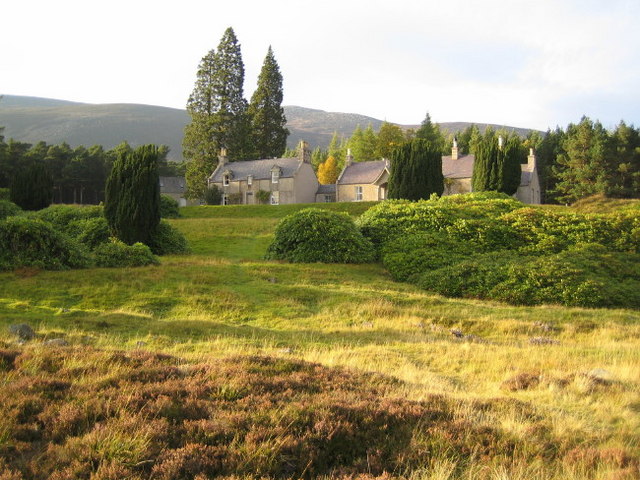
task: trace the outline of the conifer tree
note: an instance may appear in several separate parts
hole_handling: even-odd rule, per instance
[[[286,126],[286,118],[281,104],[283,99],[282,76],[270,45],[258,79],[257,88],[251,98],[248,111],[251,122],[251,137],[253,145],[254,158],[265,158],[280,157],[285,150],[287,137],[289,132]]]
[[[487,129],[482,139],[475,148],[475,158],[472,176],[472,187],[474,191],[495,191],[512,195],[516,193],[521,180],[521,164],[526,156],[520,139],[514,134],[502,134],[502,147],[499,139],[491,129]]]
[[[47,207],[51,204],[53,193],[53,180],[45,165],[40,162],[34,162],[29,165],[21,168],[16,171],[13,177],[10,187],[10,200],[25,210],[39,210]]]
[[[427,111],[425,118],[422,123],[420,128],[415,132],[415,138],[423,139],[431,142],[438,146],[443,154],[445,149],[446,140],[443,135],[438,124],[436,123],[434,124],[431,120],[430,114]]]
[[[183,155],[188,160],[198,162],[190,170],[199,174],[191,175],[187,185],[187,195],[191,198],[198,198],[199,192],[203,191],[207,177],[217,165],[217,157],[221,147],[227,148],[230,160],[248,159],[250,155],[249,118],[247,112],[248,105],[243,95],[244,70],[239,43],[232,28],[227,28],[216,50],[211,50],[202,59],[198,68],[196,83],[187,103],[187,109],[192,121],[186,126],[183,142]]]
[[[434,193],[442,195],[444,188],[444,180],[442,172],[442,159],[440,150],[436,144],[422,139],[414,139],[394,149],[391,155],[391,170],[388,184],[389,188],[388,193],[389,198],[413,200],[427,199]]]
[[[139,242],[149,244],[160,222],[160,201],[159,182],[157,165],[158,155],[158,148],[153,145],[143,145],[132,151],[123,150],[114,163],[113,167],[106,184],[104,213],[112,233],[115,237],[128,244]]]

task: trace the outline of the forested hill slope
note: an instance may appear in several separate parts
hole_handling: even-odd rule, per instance
[[[170,146],[169,160],[181,160],[183,130],[189,119],[186,110],[139,104],[90,104],[33,97],[4,95],[0,102],[0,126],[5,126],[4,137],[34,143],[42,140],[50,144],[66,142],[72,146],[101,144],[106,148],[111,148],[126,140],[134,146],[147,143],[164,144]],[[292,148],[302,139],[307,140],[313,149],[317,146],[326,147],[330,142],[334,132],[349,137],[358,124],[365,129],[370,123],[376,131],[384,121],[362,115],[349,113],[337,113],[295,106],[284,106],[289,131],[288,146]],[[470,126],[468,122],[442,123],[440,128],[455,132]],[[529,129],[514,129],[525,136]],[[417,128],[417,125],[400,125],[404,128]]]

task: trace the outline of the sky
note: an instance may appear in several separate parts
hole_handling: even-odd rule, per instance
[[[400,124],[419,124],[428,112],[435,122],[460,121],[545,129],[578,122],[584,114],[611,129],[622,120],[640,127],[640,0],[365,0],[256,0],[171,0],[22,0],[4,2],[0,10],[0,94],[36,96],[92,103],[135,103],[184,108],[194,85],[198,63],[207,52],[216,48],[226,28],[232,26],[240,43],[245,67],[245,98],[251,97],[268,47],[272,46],[283,77],[284,104],[337,112],[356,113]]]

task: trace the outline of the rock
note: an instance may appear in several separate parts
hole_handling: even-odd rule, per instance
[[[62,338],[57,338],[53,339],[45,340],[44,344],[47,346],[54,347],[64,347],[69,346],[69,342]]]
[[[147,342],[141,341],[137,341],[135,345],[137,349],[138,348],[141,348],[146,346],[147,344]]]
[[[534,326],[541,330],[545,332],[551,332],[557,329],[555,327],[548,323],[539,321],[534,323]]]
[[[462,338],[464,337],[464,333],[461,330],[457,329],[451,329],[450,332],[454,337],[458,338]]]
[[[272,277],[267,280],[271,283],[278,283],[278,282],[277,278],[273,277]]]
[[[293,353],[293,349],[290,347],[286,347],[279,349],[279,353],[284,354],[291,354]]]
[[[606,384],[610,383],[613,377],[612,373],[604,369],[600,368],[595,368],[584,374],[586,376],[590,378],[598,383]]]
[[[373,322],[362,322],[361,326],[365,328],[373,328],[374,325]]]
[[[25,324],[16,324],[9,326],[9,332],[12,334],[17,336],[19,340],[23,341],[23,342],[32,340],[36,337],[36,333],[34,331],[29,325]]]

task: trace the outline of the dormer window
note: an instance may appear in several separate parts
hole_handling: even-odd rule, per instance
[[[247,178],[247,184],[248,186],[252,186],[253,180],[253,175],[248,175]]]
[[[233,175],[232,174],[230,170],[226,170],[223,174],[222,176],[222,180],[223,186],[229,186],[231,180]]]
[[[276,166],[274,166],[271,170],[271,182],[274,183],[278,183],[280,177],[281,171],[280,167]]]

